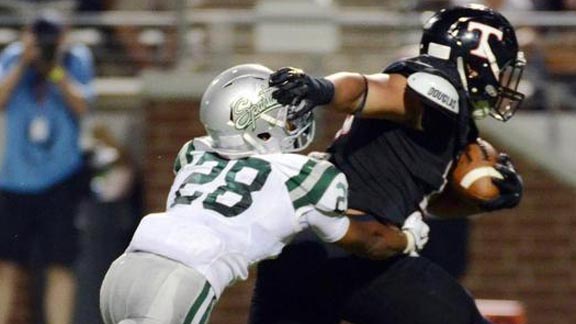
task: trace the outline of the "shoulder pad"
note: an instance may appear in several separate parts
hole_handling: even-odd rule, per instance
[[[407,77],[411,74],[417,72],[423,71],[429,69],[433,69],[433,67],[425,62],[419,61],[417,56],[416,58],[412,58],[398,61],[391,64],[382,72],[385,73],[392,74],[394,73],[401,74]]]
[[[438,106],[456,114],[459,114],[459,97],[458,92],[454,86],[446,79],[440,76],[424,72],[417,72],[412,74],[408,78],[408,86],[424,98]]]

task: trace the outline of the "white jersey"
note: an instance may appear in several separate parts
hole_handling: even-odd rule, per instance
[[[345,176],[330,163],[295,154],[256,155],[243,159],[229,160],[209,152],[196,150],[190,141],[180,151],[175,164],[176,177],[169,194],[166,213],[149,215],[143,218],[127,251],[145,251],[161,255],[176,260],[194,268],[205,276],[219,296],[223,289],[235,280],[247,278],[249,266],[263,259],[277,256],[295,233],[311,226],[324,241],[333,242],[342,238],[348,229],[349,221],[343,214],[347,207],[347,182]]]

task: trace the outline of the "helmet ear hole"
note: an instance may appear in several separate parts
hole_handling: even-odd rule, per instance
[[[260,133],[256,136],[260,139],[266,141],[270,139],[271,138],[271,134],[267,132],[263,133]]]

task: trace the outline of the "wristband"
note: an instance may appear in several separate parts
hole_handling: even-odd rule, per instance
[[[324,78],[317,79],[312,79],[312,83],[317,83],[313,86],[318,90],[316,101],[317,100],[316,104],[321,105],[327,104],[331,102],[335,92],[334,85],[332,82]]]
[[[401,231],[405,234],[407,241],[406,247],[403,252],[404,254],[408,254],[414,251],[416,251],[415,240],[414,236],[413,235],[410,231],[406,230]]]
[[[65,76],[65,69],[60,66],[55,66],[50,72],[48,76],[48,79],[52,82],[57,83],[63,80]]]
[[[353,113],[354,116],[360,116],[362,112],[363,111],[367,100],[369,87],[367,77],[363,74],[360,75],[362,76],[364,83],[364,89],[361,102],[360,103],[354,110]]]

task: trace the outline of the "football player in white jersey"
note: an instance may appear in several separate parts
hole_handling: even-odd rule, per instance
[[[200,109],[200,117],[208,136],[196,138],[185,144],[176,158],[174,169],[176,175],[167,200],[167,209],[164,213],[152,214],[143,218],[126,252],[112,264],[103,282],[100,299],[102,316],[106,324],[177,324],[206,323],[217,299],[228,285],[247,278],[249,266],[261,260],[277,256],[295,234],[309,227],[324,241],[334,243],[353,252],[373,258],[384,258],[398,252],[413,253],[421,249],[427,241],[428,229],[419,212],[412,214],[393,242],[383,240],[380,223],[352,221],[343,214],[347,208],[348,183],[344,175],[329,162],[289,153],[303,150],[311,141],[314,134],[314,120],[311,113],[287,123],[287,108],[272,100],[268,79],[272,71],[262,65],[248,64],[229,68],[213,80],[203,96]]]

